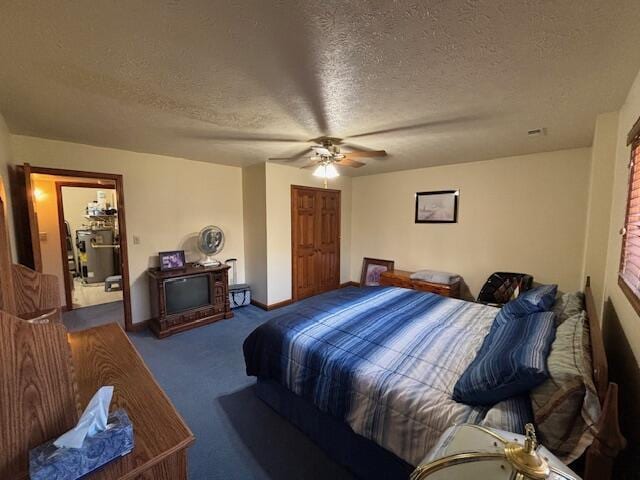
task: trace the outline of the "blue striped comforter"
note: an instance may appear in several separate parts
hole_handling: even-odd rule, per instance
[[[475,356],[499,311],[492,307],[401,288],[383,288],[349,289],[291,308],[259,327],[245,340],[244,351],[248,374],[271,379],[313,403],[320,409],[349,424],[353,431],[375,442],[413,465],[417,465],[446,429],[454,424],[467,423],[483,424],[510,431],[519,431],[530,418],[528,398],[515,398],[490,407],[473,407],[452,401],[453,386]]]

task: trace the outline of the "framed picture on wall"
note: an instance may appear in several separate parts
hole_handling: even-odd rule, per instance
[[[363,259],[363,263],[361,277],[360,286],[380,286],[380,276],[383,272],[395,269],[394,268],[394,261],[377,259],[365,257]]]
[[[416,193],[415,212],[415,223],[457,223],[459,190],[446,190],[444,191],[420,192]]]

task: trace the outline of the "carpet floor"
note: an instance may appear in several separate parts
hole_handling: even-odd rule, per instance
[[[273,316],[290,307],[269,312],[250,306],[234,309],[234,318],[221,321],[161,340],[156,339],[150,332],[131,333],[130,337],[156,378],[196,436],[196,442],[189,450],[189,480],[280,479],[322,479],[345,480],[354,478],[347,471],[327,457],[312,441],[258,399],[253,390],[255,378],[246,376],[242,348],[243,341],[252,330]],[[114,303],[71,311],[64,315],[65,324],[73,331],[112,321],[121,321],[122,306]]]

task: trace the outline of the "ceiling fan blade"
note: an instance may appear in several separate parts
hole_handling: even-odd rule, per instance
[[[296,138],[279,135],[262,134],[248,135],[240,133],[230,132],[221,132],[191,131],[182,131],[181,136],[190,139],[217,142],[226,142],[230,143],[239,142],[259,142],[282,143],[307,143],[308,140],[300,138]]]
[[[351,135],[344,138],[347,140],[351,138],[356,138],[393,133],[404,132],[450,126],[451,125],[460,125],[483,119],[485,116],[473,115],[467,115],[469,116],[464,116],[445,118],[421,122],[411,125],[391,126],[387,128]]]
[[[344,142],[343,145],[352,151],[371,151],[375,149],[371,148],[358,144],[357,144],[350,141],[348,142]]]
[[[331,155],[331,153],[327,148],[320,146],[312,146],[311,148],[319,155]]]
[[[363,166],[367,164],[354,160],[352,160],[348,158],[344,158],[335,162],[338,165],[358,168]]]
[[[224,142],[262,142],[285,143],[303,143],[307,141],[305,140],[290,138],[283,138],[277,137],[269,138],[265,138],[246,136],[237,136],[239,137],[231,136],[227,137],[219,136],[221,137],[213,136],[206,136],[202,138]]]
[[[296,154],[291,157],[276,157],[268,158],[268,160],[275,161],[286,161],[293,162],[299,160],[299,159],[307,154],[312,151],[312,147],[307,147],[309,148],[306,148],[302,151],[297,154]]]
[[[317,161],[313,161],[309,163],[300,167],[302,169],[308,169],[316,167],[318,165]]]
[[[361,158],[378,157],[382,157],[387,155],[386,150],[376,150],[374,151],[361,151],[343,152],[346,158]]]

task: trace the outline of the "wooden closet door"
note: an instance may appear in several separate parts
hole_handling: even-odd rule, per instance
[[[292,186],[292,296],[294,301],[298,300],[339,287],[340,243],[340,195],[339,191]]]
[[[340,192],[330,191],[317,191],[316,196],[316,218],[318,225],[316,229],[316,265],[317,277],[316,281],[318,293],[339,288],[340,244]]]
[[[298,188],[292,188],[292,270],[293,294],[294,300],[302,299],[317,293],[316,277],[317,277],[315,256],[316,250],[315,241],[316,243],[318,224],[316,218],[316,191]]]

